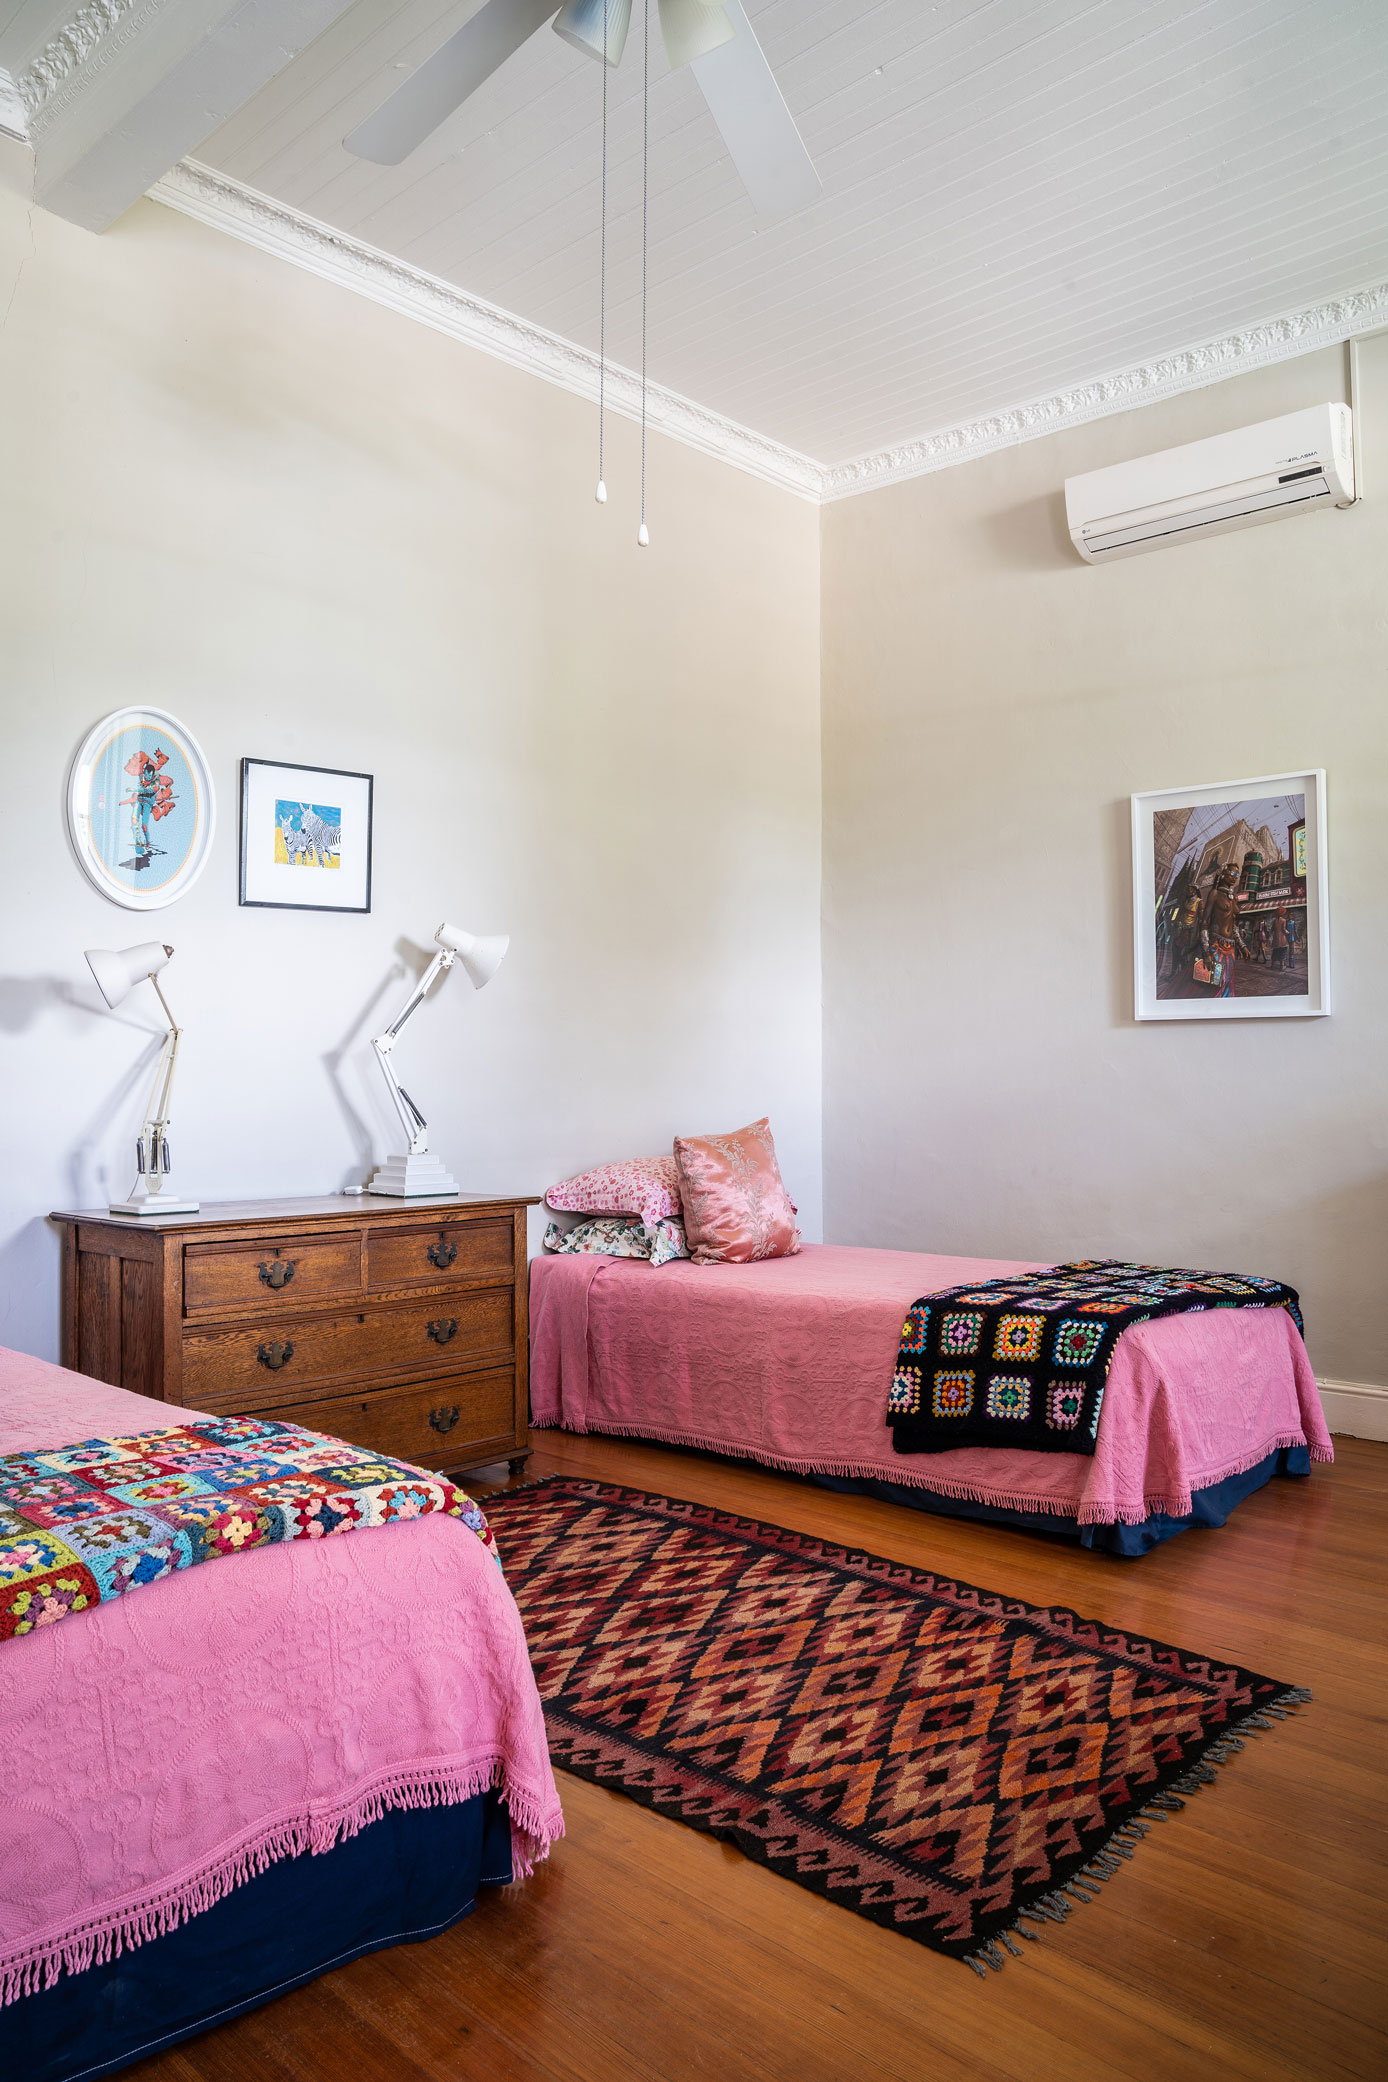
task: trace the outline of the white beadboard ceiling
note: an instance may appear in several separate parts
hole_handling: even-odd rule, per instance
[[[652,379],[827,466],[879,451],[1380,280],[1388,273],[1388,0],[771,0],[745,3],[824,181],[823,199],[787,223],[759,228],[691,75],[669,73],[652,32],[649,369]],[[198,160],[307,215],[591,349],[598,345],[600,72],[545,28],[403,166],[383,169],[348,156],[340,139],[475,10],[474,0],[359,0],[197,150]],[[640,366],[641,6],[637,0],[626,58],[610,79],[609,355]]]

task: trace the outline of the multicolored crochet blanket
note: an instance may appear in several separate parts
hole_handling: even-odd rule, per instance
[[[1285,1307],[1302,1330],[1298,1294],[1272,1279],[1150,1267],[1115,1261],[1077,1261],[924,1296],[913,1305],[904,1327],[886,1415],[899,1454],[937,1453],[965,1446],[999,1446],[1093,1455],[1105,1386],[1117,1339],[1128,1325],[1153,1318],[1220,1307]]]
[[[0,1456],[0,1640],[22,1635],[193,1565],[278,1542],[320,1538],[439,1512],[462,1519],[501,1564],[482,1510],[450,1480],[281,1421],[225,1417],[125,1437],[95,1438],[61,1448]]]

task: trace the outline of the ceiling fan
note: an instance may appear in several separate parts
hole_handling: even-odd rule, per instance
[[[784,217],[815,199],[821,191],[820,179],[739,0],[657,0],[660,29],[671,69],[690,65],[738,172],[759,216]],[[344,141],[347,151],[385,166],[401,163],[516,50],[552,18],[555,31],[577,49],[614,67],[623,55],[633,0],[569,0],[556,10],[555,0],[487,0],[468,20]]]

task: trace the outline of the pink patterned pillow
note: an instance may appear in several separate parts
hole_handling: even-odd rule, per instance
[[[793,1254],[801,1248],[794,1208],[783,1186],[768,1120],[764,1118],[738,1131],[720,1136],[676,1138],[674,1147],[690,1257],[697,1263],[741,1263]]]
[[[662,1220],[681,1217],[682,1210],[675,1160],[671,1157],[636,1158],[599,1167],[551,1187],[544,1198],[551,1210],[599,1215],[634,1215],[650,1228]]]

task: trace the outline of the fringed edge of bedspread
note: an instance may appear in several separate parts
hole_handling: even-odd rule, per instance
[[[1175,1518],[1189,1516],[1194,1506],[1191,1492],[1144,1497],[1141,1508],[1108,1500],[1086,1500],[1077,1505],[1045,1496],[1007,1491],[944,1475],[927,1481],[913,1471],[906,1456],[901,1467],[886,1470],[879,1464],[794,1458],[693,1433],[642,1426],[585,1422],[582,1432],[649,1439],[723,1456],[741,1458],[802,1475],[824,1474],[856,1479],[898,1482],[946,1496],[998,1508],[1049,1515],[1081,1524],[1140,1524],[1156,1512]],[[1211,1486],[1251,1469],[1275,1451],[1304,1447],[1313,1462],[1333,1462],[1333,1448],[1309,1442],[1301,1431],[1282,1433],[1209,1475],[1201,1486]],[[554,1418],[532,1419],[532,1429],[570,1429]]]
[[[494,1756],[467,1768],[434,1764],[386,1774],[338,1805],[262,1824],[248,1840],[211,1858],[200,1870],[167,1878],[136,1902],[123,1902],[102,1910],[55,1935],[25,1941],[0,1958],[0,2009],[20,1998],[55,1986],[63,1974],[77,1974],[177,1929],[280,1860],[309,1853],[321,1856],[395,1809],[412,1810],[458,1804],[497,1788],[510,1816],[514,1879],[528,1877],[565,1831],[559,1803],[544,1809],[533,1793],[511,1781],[504,1760]]]

